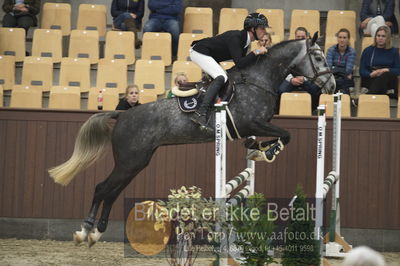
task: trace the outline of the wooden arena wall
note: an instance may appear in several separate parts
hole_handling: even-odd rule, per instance
[[[93,113],[84,111],[57,111],[12,109],[2,108],[0,114],[0,217],[25,218],[35,218],[80,219],[85,218],[90,207],[95,185],[103,180],[111,171],[114,164],[110,148],[104,158],[75,178],[71,184],[65,187],[55,184],[49,177],[46,170],[67,160],[73,151],[75,137],[81,125]],[[395,119],[369,119],[349,118],[342,121],[341,183],[341,201],[342,227],[370,229],[400,229],[400,121]],[[205,196],[212,196],[214,192],[214,143],[160,147],[155,154],[149,166],[141,172],[123,192],[114,205],[111,215],[112,220],[123,220],[123,200],[128,197],[143,198],[162,198],[169,194],[169,189],[195,185],[202,188]],[[310,197],[314,197],[316,164],[316,137],[317,117],[290,117],[276,116],[272,122],[289,130],[291,134],[291,142],[272,164],[257,162],[256,167],[256,192],[264,193],[268,198],[291,198],[297,184],[301,184]],[[245,168],[245,151],[240,140],[227,144],[227,178],[231,177]],[[331,120],[328,119],[326,173],[331,168]]]

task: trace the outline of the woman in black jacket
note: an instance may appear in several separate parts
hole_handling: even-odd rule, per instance
[[[233,59],[236,67],[240,69],[254,62],[257,56],[267,52],[266,47],[261,47],[246,55],[252,41],[261,39],[266,33],[265,27],[268,27],[268,21],[266,17],[259,13],[252,13],[245,18],[243,30],[234,30],[228,31],[214,37],[204,39],[193,42],[190,51],[190,57],[193,62],[197,64],[200,68],[214,79],[206,92],[201,105],[191,119],[195,123],[200,125],[202,129],[209,129],[207,125],[209,113],[215,98],[223,84],[227,82],[228,78],[223,68],[218,64],[219,62]]]
[[[26,35],[30,27],[37,26],[37,19],[36,15],[40,12],[40,0],[24,0],[20,1],[12,0],[5,0],[2,7],[4,12],[6,13],[3,18],[3,27],[14,27],[25,28]]]
[[[140,105],[139,100],[139,90],[137,86],[135,85],[129,85],[126,89],[126,91],[124,97],[125,98],[120,99],[120,101],[116,108],[116,110],[127,110],[133,107]]]

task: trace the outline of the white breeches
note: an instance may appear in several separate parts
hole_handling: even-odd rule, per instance
[[[190,57],[193,62],[197,64],[200,68],[214,79],[219,76],[223,76],[224,77],[224,81],[227,82],[228,78],[226,73],[224,69],[210,56],[205,55],[193,50],[194,49],[190,49]]]
[[[364,32],[364,34],[368,34],[372,36],[373,37],[375,37],[376,32],[379,27],[385,25],[385,21],[383,17],[384,16],[377,16],[373,18],[368,22],[366,29],[365,27]]]

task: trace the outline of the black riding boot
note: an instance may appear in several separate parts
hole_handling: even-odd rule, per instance
[[[124,22],[127,28],[127,30],[133,32],[135,36],[135,48],[137,49],[141,47],[142,42],[143,41],[139,40],[138,35],[137,33],[138,29],[136,25],[135,20],[132,18],[128,18],[124,20]]]
[[[211,128],[207,126],[208,119],[209,117],[209,113],[214,103],[214,101],[220,89],[224,83],[224,77],[222,76],[218,76],[213,80],[208,89],[206,92],[201,105],[198,110],[194,113],[191,119],[193,122],[200,125],[202,129],[208,129],[212,130]]]

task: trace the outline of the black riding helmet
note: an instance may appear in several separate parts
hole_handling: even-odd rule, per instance
[[[244,28],[246,31],[250,31],[252,28],[256,28],[260,26],[265,28],[270,26],[268,24],[268,19],[263,14],[259,13],[251,13],[245,18],[244,23]],[[255,39],[258,40],[258,38],[255,33]]]

